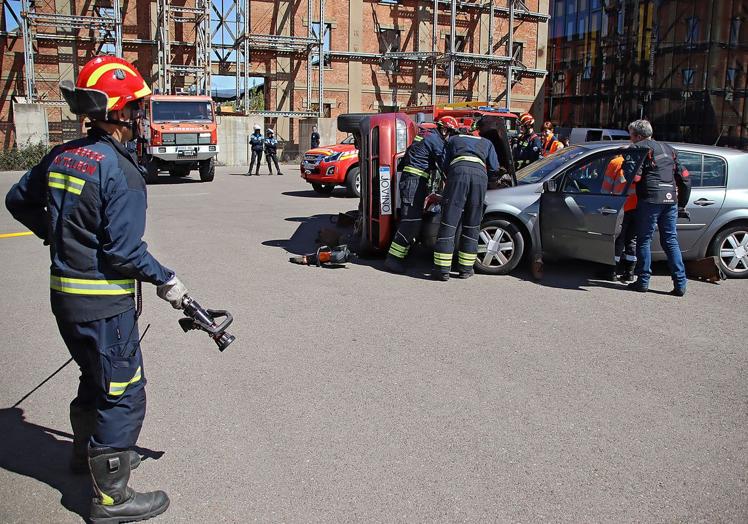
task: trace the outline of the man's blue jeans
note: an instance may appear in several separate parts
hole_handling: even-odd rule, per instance
[[[648,287],[651,274],[651,242],[656,226],[659,230],[660,243],[667,256],[668,264],[673,281],[676,288],[685,290],[687,281],[676,229],[678,211],[676,204],[658,204],[639,201],[636,211],[637,249],[637,268],[636,272],[641,286]]]

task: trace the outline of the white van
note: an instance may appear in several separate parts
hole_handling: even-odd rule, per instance
[[[576,144],[597,141],[620,141],[629,140],[629,134],[626,130],[613,129],[591,128],[556,128],[556,136],[569,137],[569,144]]]

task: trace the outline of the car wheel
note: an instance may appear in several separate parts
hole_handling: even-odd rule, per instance
[[[330,184],[325,185],[317,183],[312,183],[312,188],[316,193],[328,196],[333,192],[335,186]]]
[[[159,170],[157,162],[155,160],[151,160],[146,163],[145,168],[145,173],[144,177],[147,184],[155,184],[158,180]]]
[[[729,278],[748,278],[748,224],[740,224],[738,225],[729,227],[719,232],[715,237],[712,243],[711,253],[718,258],[721,268]]]
[[[498,275],[508,274],[517,267],[524,254],[524,239],[522,234],[515,224],[504,219],[490,219],[484,221],[481,226],[478,243],[478,255],[475,265],[476,270],[482,273]]]
[[[361,183],[360,176],[360,170],[358,166],[353,166],[348,172],[346,179],[346,186],[348,194],[353,197],[360,198],[360,187]]]

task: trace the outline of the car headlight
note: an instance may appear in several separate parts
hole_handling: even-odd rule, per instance
[[[407,129],[405,121],[398,119],[396,121],[396,144],[397,154],[405,151],[407,147]]]
[[[173,133],[167,133],[162,135],[162,143],[165,144],[174,144],[176,140],[175,134]]]
[[[333,154],[326,157],[325,158],[324,160],[327,162],[332,162],[337,161],[340,157],[342,153],[343,152],[339,152],[334,154]]]

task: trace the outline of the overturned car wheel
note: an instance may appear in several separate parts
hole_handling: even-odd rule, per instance
[[[524,239],[520,231],[515,224],[503,219],[487,219],[481,225],[478,243],[478,256],[474,268],[479,272],[488,274],[501,275],[508,274],[517,267],[524,254]]]

